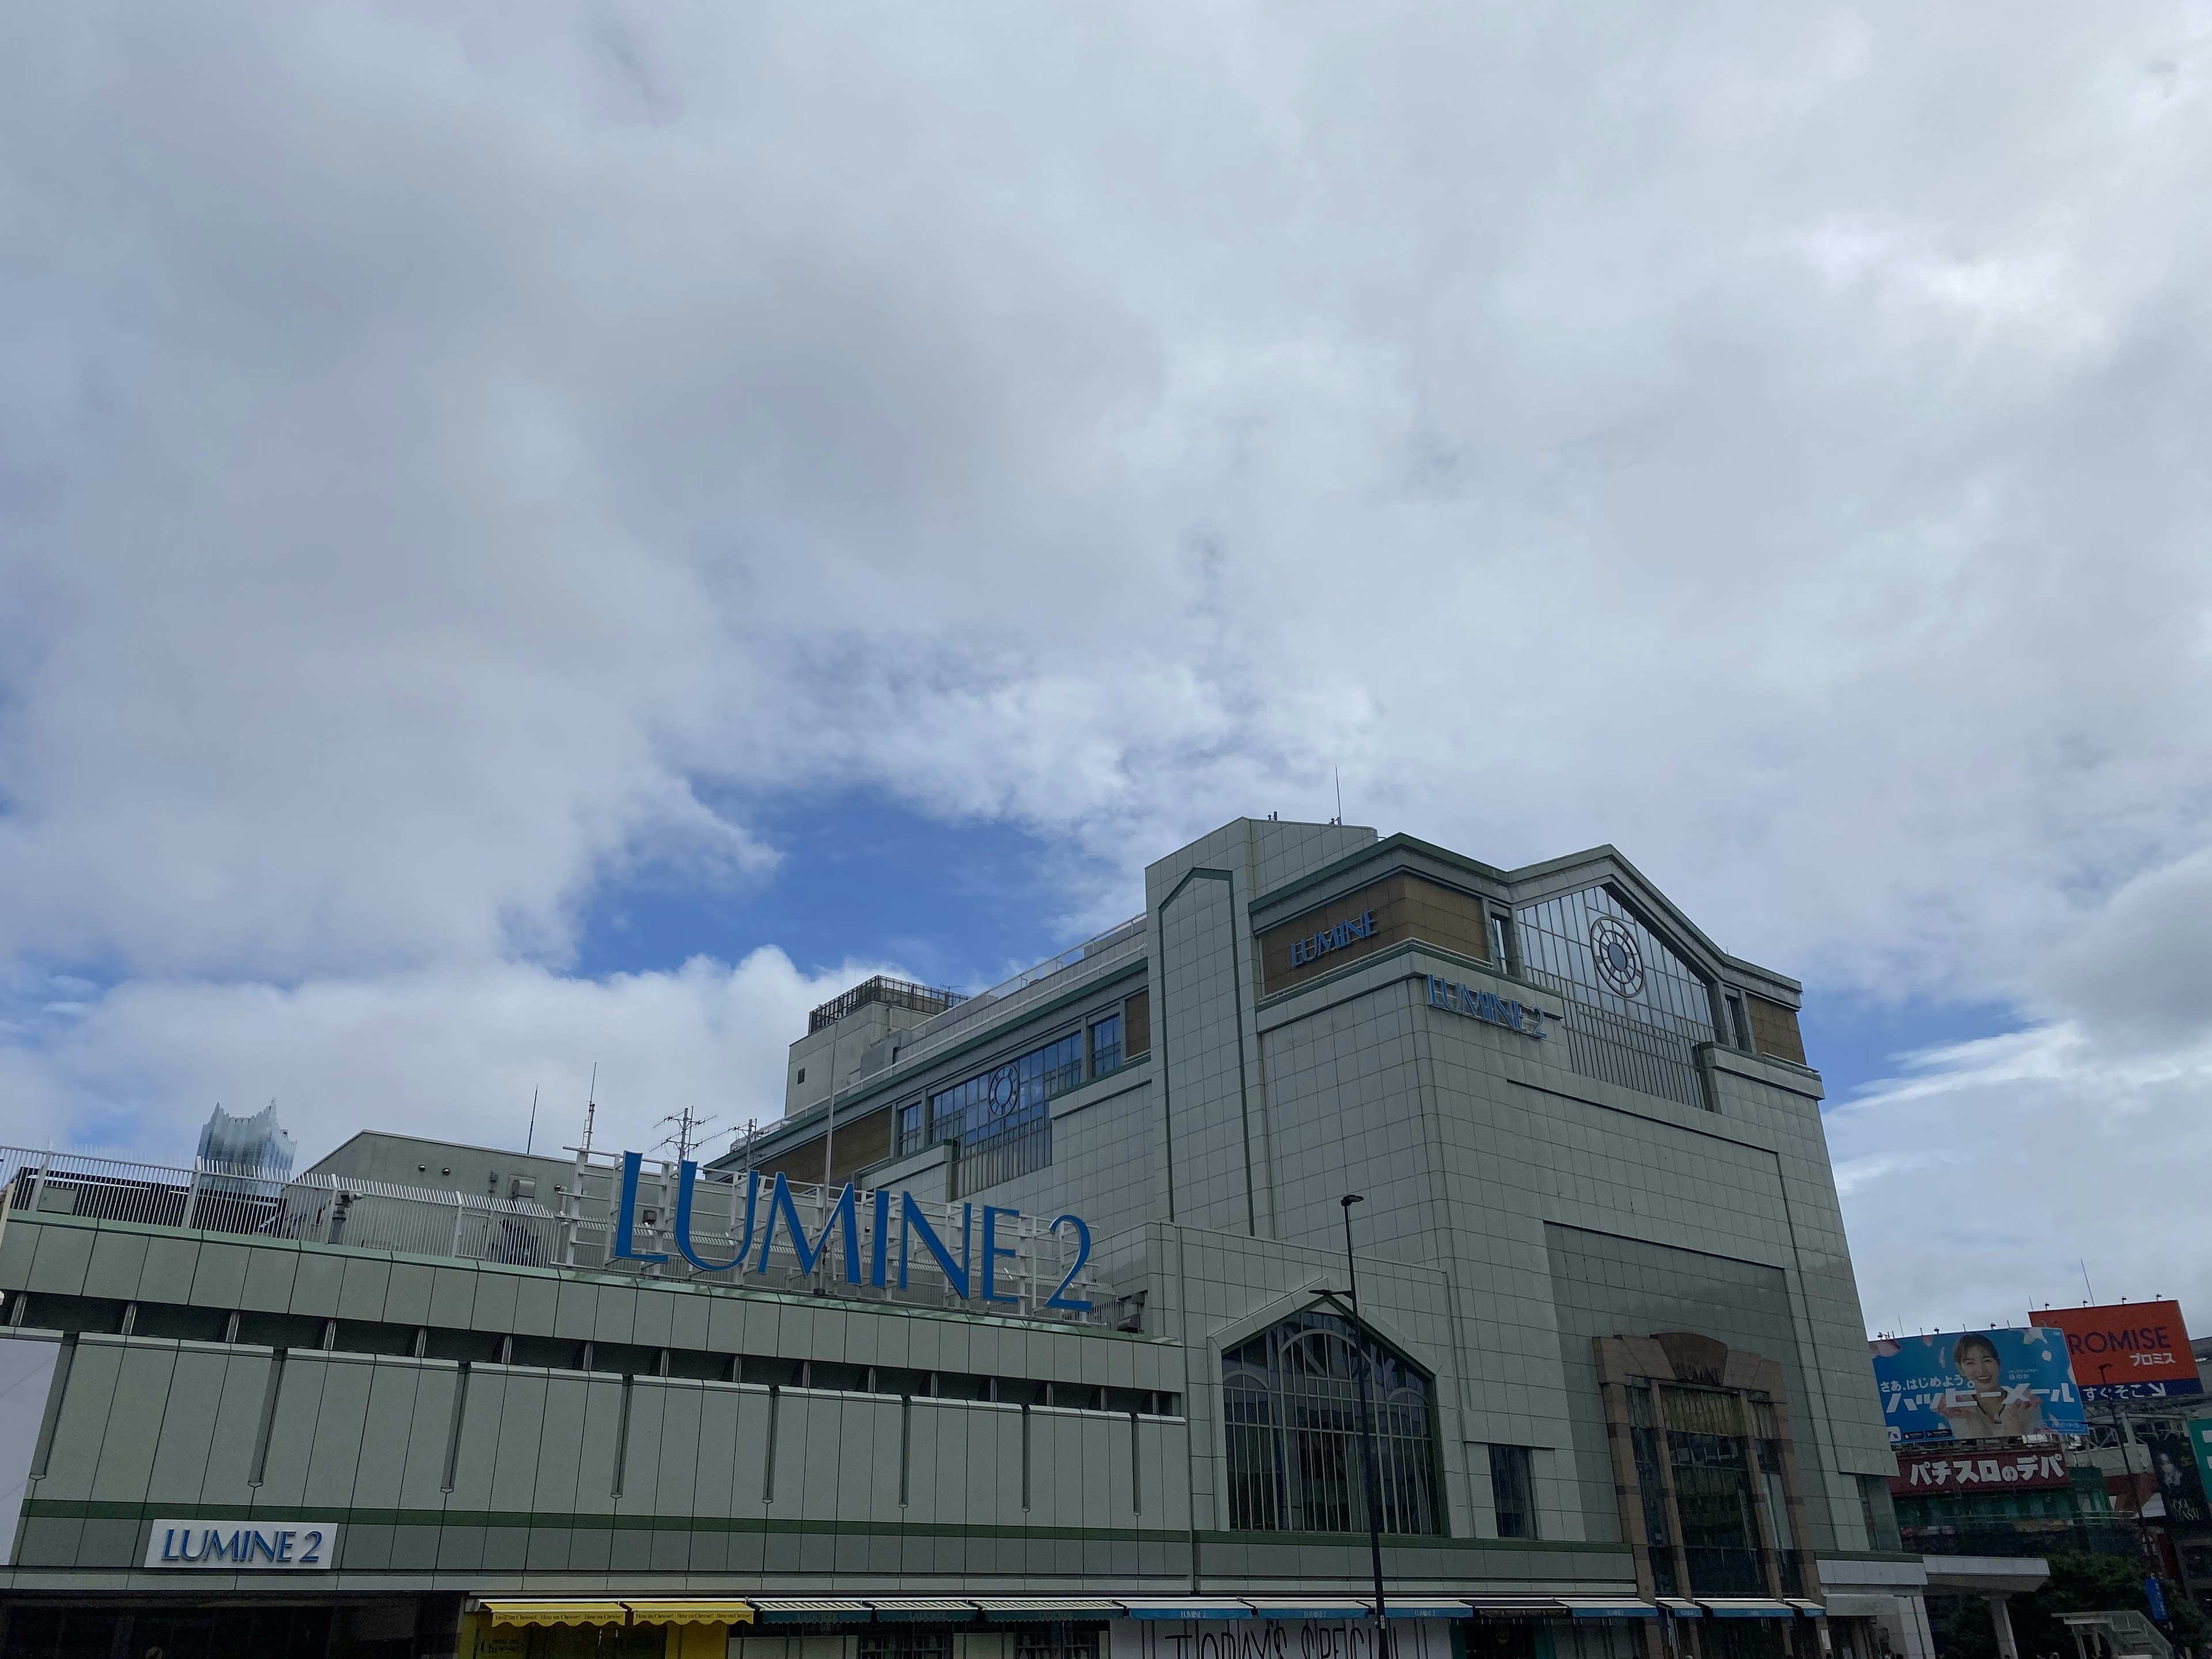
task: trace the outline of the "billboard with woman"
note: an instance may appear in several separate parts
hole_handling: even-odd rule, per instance
[[[2087,1428],[2080,1395],[2073,1382],[2064,1333],[2054,1328],[2030,1328],[1879,1339],[1869,1345],[1889,1437],[1893,1443],[1997,1440],[2045,1434],[2084,1432]]]

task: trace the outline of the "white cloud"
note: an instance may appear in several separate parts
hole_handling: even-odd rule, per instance
[[[599,1109],[595,1145],[645,1148],[660,1139],[657,1121],[685,1103],[714,1121],[710,1140],[781,1115],[786,1046],[805,1028],[806,1011],[877,969],[857,963],[810,978],[775,949],[759,949],[733,966],[697,957],[675,970],[584,981],[516,963],[420,969],[369,979],[314,981],[287,989],[264,983],[140,980],[41,1024],[0,1054],[0,1141],[38,1146],[48,1141],[162,1164],[188,1160],[198,1125],[215,1104],[257,1110],[272,1095],[306,1164],[364,1127],[503,1147],[524,1146],[533,1092],[538,1096],[538,1149],[575,1144],[595,1067]]]
[[[1941,19],[1896,6],[1826,16],[1745,5],[1651,15],[1234,7],[1209,13],[768,14],[704,6],[336,9],[240,5],[180,11],[18,10],[0,20],[0,936],[21,1126],[149,1146],[216,1097],[368,1105],[343,1071],[473,1123],[593,1020],[662,1019],[669,1054],[723,1055],[730,996],[757,1004],[748,1066],[789,1038],[794,1001],[747,965],[592,986],[562,979],[585,905],[648,863],[708,889],[775,878],[751,804],[794,785],[884,787],[933,813],[1010,818],[1109,872],[1070,905],[1102,922],[1126,911],[1136,865],[1239,811],[1327,817],[1339,767],[1350,815],[1510,862],[1616,841],[1732,948],[1827,986],[2014,1005],[2040,1024],[2010,1048],[1937,1058],[1838,1123],[1958,1122],[1929,1158],[2001,1144],[2007,1091],[2133,1122],[2185,1085],[2209,1023],[2180,981],[2144,981],[2145,952],[2194,962],[2175,922],[2212,837],[2212,602],[2206,587],[2208,33],[2189,9]],[[665,1091],[710,1086],[702,1059],[638,1074]],[[358,1033],[424,1057],[386,1078]]]

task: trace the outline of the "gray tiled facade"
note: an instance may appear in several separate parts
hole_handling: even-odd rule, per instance
[[[7,1583],[13,1590],[168,1588],[136,1565],[155,1516],[321,1516],[345,1527],[333,1586],[471,1592],[829,1595],[1358,1590],[1368,1573],[1364,1533],[1281,1534],[1235,1524],[1224,1356],[1345,1288],[1342,1194],[1354,1191],[1362,1308],[1376,1334],[1432,1381],[1437,1528],[1385,1540],[1392,1583],[1443,1594],[1619,1593],[1634,1589],[1591,1354],[1595,1337],[1692,1329],[1777,1361],[1784,1374],[1813,1552],[1832,1586],[1879,1559],[1862,1504],[1866,1481],[1893,1471],[1820,1121],[1818,1073],[1734,1037],[1722,999],[1742,995],[1794,1030],[1795,982],[1723,953],[1610,848],[1515,872],[1360,828],[1238,820],[1150,867],[1141,926],[1010,994],[867,1025],[865,1045],[829,1029],[793,1046],[790,1116],[750,1158],[817,1158],[832,1058],[839,1134],[1114,1012],[1149,1018],[1149,1040],[1116,1070],[1071,1080],[1049,1102],[1049,1162],[981,1191],[962,1190],[958,1148],[928,1137],[859,1174],[860,1185],[1086,1220],[1121,1329],[683,1283],[19,1213],[0,1241],[0,1285],[14,1305],[165,1304],[352,1323],[1040,1382],[1137,1392],[1163,1403],[1144,1412],[828,1389],[294,1345],[283,1352],[240,1340],[15,1327],[58,1352]],[[1479,925],[1549,896],[1603,889],[1713,989],[1716,1036],[1670,1060],[1697,1107],[1578,1067],[1564,1033],[1584,1014],[1516,963],[1411,932],[1331,944],[1323,959],[1284,969],[1281,940],[1401,878]],[[1500,1537],[1491,1446],[1528,1449],[1535,1535]],[[1439,1004],[1440,985],[1472,1006],[1485,991],[1547,1035]]]

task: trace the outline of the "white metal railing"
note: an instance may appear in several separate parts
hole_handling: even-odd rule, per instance
[[[673,1162],[641,1166],[629,1255],[617,1254],[623,1160],[603,1153],[577,1153],[574,1180],[553,1210],[532,1200],[503,1200],[325,1174],[275,1179],[0,1146],[0,1186],[19,1219],[56,1214],[529,1267],[562,1267],[993,1313],[1030,1319],[1103,1322],[1100,1291],[1082,1255],[1079,1228],[1054,1229],[1040,1218],[1000,1212],[992,1219],[994,1243],[1014,1254],[985,1263],[981,1207],[854,1188],[846,1225],[846,1188],[787,1182],[780,1205],[775,1182],[738,1170],[702,1174],[694,1185],[687,1241],[708,1271],[686,1261],[674,1238],[681,1173]],[[932,1236],[969,1278],[967,1297],[927,1246]],[[1095,1304],[1088,1312],[1063,1305],[1085,1300]],[[802,1268],[799,1249],[819,1253]]]
[[[901,1042],[902,1052],[912,1052],[930,1038],[992,1011],[1005,1012],[997,1006],[1035,985],[1086,960],[1139,930],[1146,917],[1142,913],[1024,969],[1005,981],[924,1021]]]

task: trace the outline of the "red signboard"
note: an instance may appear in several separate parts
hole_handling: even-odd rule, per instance
[[[1936,1494],[2063,1489],[2070,1483],[2064,1452],[2055,1448],[2014,1450],[1986,1455],[1961,1454],[1940,1445],[1924,1448],[1898,1447],[1899,1474],[1889,1480],[1894,1496],[1929,1496]]]
[[[2197,1372],[2179,1303],[2168,1300],[2106,1306],[2037,1310],[2033,1322],[2064,1331],[2074,1381],[2087,1401],[2153,1398],[2201,1393]]]

